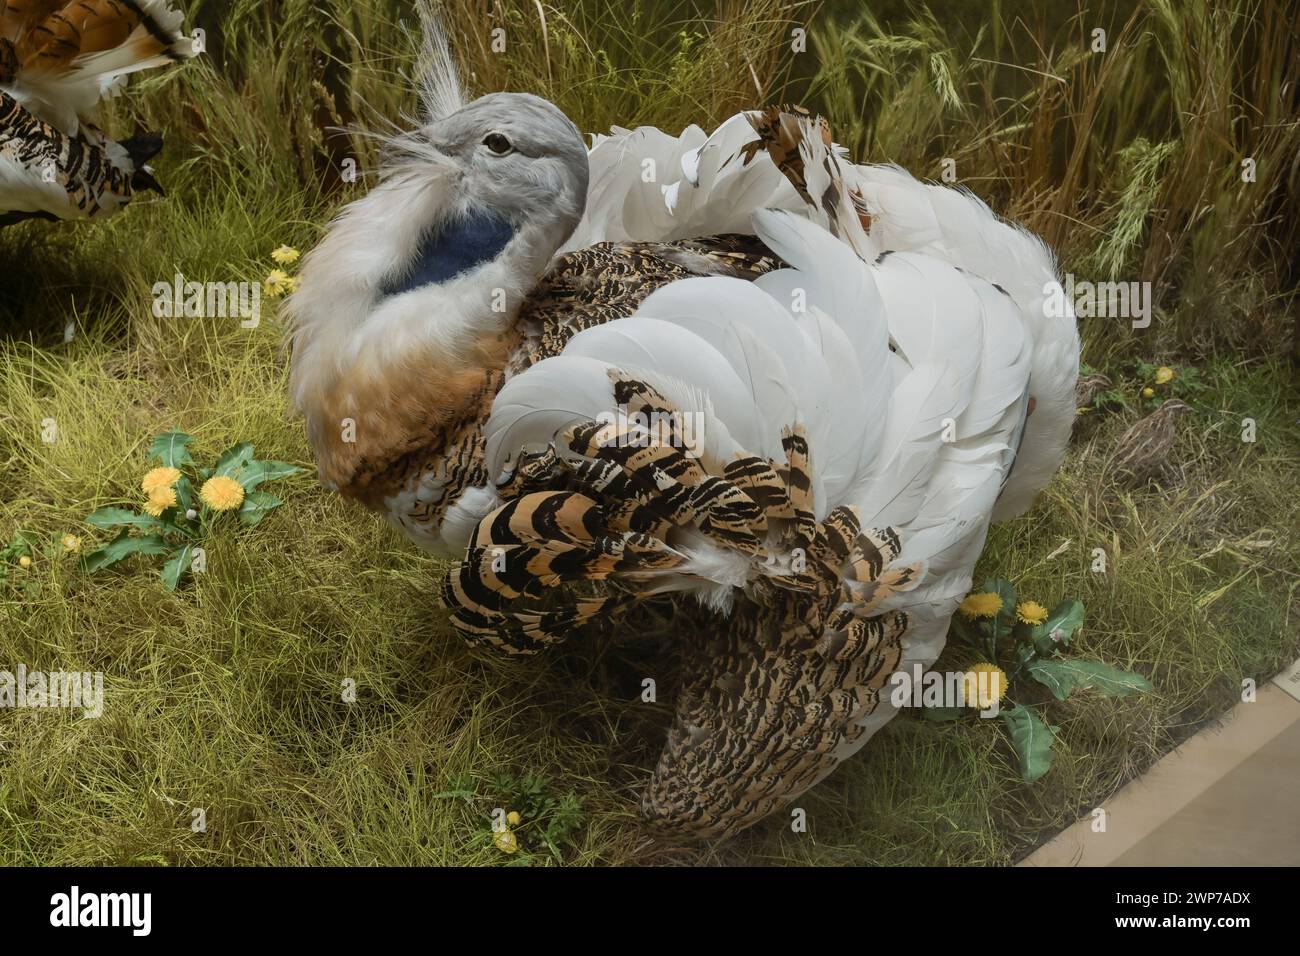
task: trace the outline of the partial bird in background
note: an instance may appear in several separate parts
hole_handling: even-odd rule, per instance
[[[1093,373],[1080,376],[1077,383],[1075,405],[1080,409],[1089,408],[1101,393],[1113,388],[1113,381],[1103,373]]]
[[[193,41],[180,32],[182,15],[163,0],[0,0],[0,226],[32,218],[77,219],[107,216],[124,207],[138,190],[161,190],[146,163],[163,147],[159,133],[143,133],[124,140],[110,140],[95,124],[95,110],[100,100],[120,90],[128,74],[175,62],[193,55]]]
[[[1168,399],[1157,409],[1131,426],[1117,442],[1105,467],[1107,472],[1120,484],[1138,486],[1162,475],[1170,470],[1170,454],[1177,435],[1177,421],[1193,409],[1186,403],[1177,399]]]
[[[682,668],[672,727],[641,803],[645,817],[673,831],[709,838],[736,833],[821,780],[897,712],[886,684],[893,673],[931,665],[943,647],[950,617],[968,589],[990,520],[1022,513],[1062,462],[1074,417],[1079,345],[1074,319],[1043,308],[1057,275],[1052,255],[1039,239],[999,219],[969,192],[919,183],[898,167],[853,165],[820,119],[794,107],[737,115],[713,132],[616,129],[587,148],[574,125],[554,104],[522,92],[465,98],[441,32],[426,18],[424,124],[394,140],[378,185],[344,209],[306,261],[288,309],[294,343],[290,386],[326,485],[383,513],[423,548],[460,559],[443,590],[458,629],[472,641],[508,654],[535,654],[594,621],[616,625],[649,604],[671,609]]]

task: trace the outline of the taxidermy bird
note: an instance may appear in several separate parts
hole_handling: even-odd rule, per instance
[[[192,56],[192,41],[179,32],[182,16],[163,0],[0,0],[0,226],[30,218],[65,219],[108,216],[128,203],[137,190],[159,188],[146,162],[162,148],[161,136],[151,132],[119,141],[109,140],[94,123],[94,110],[101,99],[119,90],[128,74]]]
[[[306,261],[288,307],[293,341],[291,387],[325,484],[382,512],[423,548],[460,559],[444,587],[456,627],[471,640],[507,654],[534,654],[596,619],[616,623],[644,602],[664,602],[702,637],[679,646],[683,672],[668,740],[642,799],[643,814],[668,829],[704,838],[734,834],[816,784],[896,713],[886,683],[893,672],[931,664],[942,649],[951,614],[966,592],[991,519],[1021,513],[1059,466],[1071,432],[1079,348],[1074,320],[1044,310],[1045,288],[1057,279],[1052,255],[1038,239],[996,217],[969,192],[921,184],[897,167],[852,165],[819,119],[791,107],[735,116],[709,135],[693,125],[677,138],[652,128],[616,129],[587,149],[576,127],[554,104],[525,93],[496,93],[466,102],[440,34],[429,30],[423,125],[395,138],[378,184],[344,209]]]
[[[1153,412],[1131,426],[1116,444],[1106,467],[1123,484],[1138,485],[1155,478],[1168,468],[1169,454],[1174,443],[1178,418],[1192,410],[1189,405],[1177,399],[1169,399]]]
[[[1076,386],[1075,405],[1081,409],[1090,407],[1099,394],[1113,387],[1113,383],[1109,377],[1101,373],[1095,373],[1079,376]]]

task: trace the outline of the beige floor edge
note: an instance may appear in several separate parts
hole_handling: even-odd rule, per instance
[[[1165,756],[1143,776],[1131,782],[1098,809],[1104,811],[1104,831],[1097,830],[1099,814],[1088,815],[1033,852],[1020,866],[1300,866],[1300,666],[1300,661],[1261,687],[1254,703],[1240,703],[1218,723],[1201,731]]]

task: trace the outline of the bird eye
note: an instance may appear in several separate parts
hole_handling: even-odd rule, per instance
[[[513,147],[509,140],[503,135],[496,132],[488,134],[483,141],[483,144],[489,148],[492,152],[498,155],[505,155],[512,151]]]

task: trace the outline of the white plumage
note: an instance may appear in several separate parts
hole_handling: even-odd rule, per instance
[[[505,383],[486,427],[489,466],[499,472],[510,449],[548,444],[569,423],[613,408],[609,366],[658,383],[671,377],[690,387],[667,394],[682,410],[701,414],[723,433],[708,442],[709,454],[721,458],[740,450],[776,458],[782,427],[802,422],[810,438],[817,517],[842,504],[856,507],[866,526],[892,526],[903,541],[901,561],[925,566],[919,585],[888,603],[911,617],[902,667],[931,665],[942,649],[949,619],[968,586],[991,519],[1020,513],[1061,463],[1072,421],[1079,346],[1073,318],[1049,319],[1042,307],[1045,285],[1056,280],[1054,260],[1040,240],[999,219],[969,192],[921,184],[897,167],[841,165],[845,185],[859,194],[870,219],[866,261],[810,218],[794,189],[763,154],[743,166],[736,153],[753,136],[745,116],[736,116],[707,139],[693,126],[675,140],[656,130],[619,131],[594,143],[587,211],[567,248],[601,240],[661,240],[728,231],[752,232],[791,266],[748,282],[724,278],[681,279],[650,295],[631,319],[583,331],[563,352]],[[697,594],[716,606],[718,585],[735,587],[764,573],[741,555],[711,552],[692,563]],[[642,182],[645,159],[681,175],[667,184]],[[894,713],[885,702],[862,722],[874,731]],[[839,756],[863,746],[868,733]]]
[[[673,727],[642,804],[650,819],[704,836],[735,832],[815,783],[894,715],[884,686],[891,671],[934,662],[994,518],[1024,511],[1061,462],[1071,426],[1079,344],[1072,317],[1051,317],[1042,307],[1056,268],[1042,242],[995,216],[968,192],[921,184],[896,167],[853,165],[814,117],[782,110],[732,117],[711,134],[692,126],[676,137],[648,127],[598,136],[585,154],[575,127],[552,105],[523,94],[491,94],[465,105],[438,38],[428,52],[427,125],[400,138],[399,159],[370,193],[350,206],[307,260],[289,309],[294,337],[293,395],[306,418],[323,481],[385,513],[424,547],[463,557],[444,587],[456,626],[472,639],[513,654],[533,653],[586,622],[668,594],[684,615],[704,608],[706,634],[680,648],[686,657]],[[665,440],[616,447],[597,425],[629,414],[629,405],[691,421],[684,450]],[[486,234],[465,223],[508,222],[505,244],[465,260],[447,236],[482,245]],[[354,440],[340,438],[339,422],[355,422]]]

